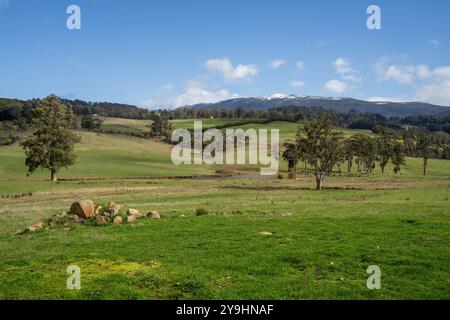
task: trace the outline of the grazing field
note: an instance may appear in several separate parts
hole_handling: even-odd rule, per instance
[[[63,179],[112,178],[161,177],[168,176],[208,174],[215,172],[210,168],[201,166],[182,166],[178,167],[173,165],[170,158],[171,146],[158,141],[131,137],[85,132],[79,132],[82,137],[81,143],[76,146],[77,162],[67,170],[62,169],[59,176]],[[0,182],[0,193],[11,191],[18,192],[40,190],[45,183],[49,175],[47,171],[39,171],[27,179],[24,152],[18,145],[0,148]]]
[[[449,199],[450,161],[430,160],[428,177],[421,176],[421,160],[409,158],[407,166],[396,177],[389,166],[383,176],[378,169],[371,176],[329,177],[324,185],[330,189],[313,191],[314,177],[299,175],[297,180],[261,179],[245,175],[227,179],[156,179],[156,177],[202,175],[214,174],[216,167],[200,166],[173,166],[170,160],[170,146],[156,141],[122,136],[82,132],[82,141],[76,148],[78,158],[76,165],[59,173],[63,180],[56,184],[47,181],[49,172],[41,172],[27,179],[23,153],[18,145],[0,148],[0,299],[330,299],[450,299],[450,204]],[[158,210],[161,214],[161,220],[142,219],[130,224],[100,226],[76,225],[68,229],[60,227],[34,233],[15,235],[16,231],[70,207],[71,203],[81,199],[90,199],[97,203],[104,203],[110,200],[141,211]],[[81,267],[82,290],[66,290],[66,269],[70,264]],[[373,291],[366,288],[367,268],[377,264],[382,270],[382,289]],[[271,123],[272,127],[280,127],[283,138],[295,135],[287,123]],[[198,216],[195,211],[201,208],[208,214]]]
[[[104,118],[104,122],[101,128],[102,130],[114,132],[119,133],[135,133],[140,134],[149,132],[152,121],[146,120],[123,119],[121,118],[110,118],[106,117],[108,118]],[[252,120],[246,119],[241,120],[239,119],[203,119],[202,124],[203,128],[209,128],[221,126],[226,125],[230,125],[242,123],[247,123]],[[194,129],[194,120],[190,119],[183,119],[181,120],[171,120],[170,122],[174,130],[175,129],[183,128],[188,129]],[[255,120],[256,123],[259,120]]]

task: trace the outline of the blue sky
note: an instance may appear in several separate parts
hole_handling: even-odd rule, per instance
[[[231,0],[168,0],[160,1],[128,0],[0,0],[0,97],[29,99],[55,93],[65,98],[129,103],[153,108],[157,106],[175,106],[200,102],[211,102],[234,97],[261,96],[277,93],[329,96],[343,96],[371,100],[417,100],[450,106],[450,0],[415,1],[397,0],[393,1],[335,0],[297,1]],[[382,30],[369,30],[366,25],[368,5],[377,4],[381,9]],[[81,30],[70,30],[66,28],[67,7],[73,4],[81,7]]]

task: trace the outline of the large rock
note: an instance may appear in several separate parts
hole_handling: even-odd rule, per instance
[[[39,222],[35,224],[26,228],[26,229],[21,230],[17,230],[15,233],[15,235],[21,235],[27,232],[35,232],[44,228],[44,222]]]
[[[96,216],[101,215],[101,214],[103,211],[103,207],[101,205],[97,205],[95,208],[95,212],[94,210]]]
[[[92,201],[88,200],[84,200],[72,204],[70,211],[70,213],[79,216],[80,218],[87,219],[91,217],[94,217],[95,215],[94,205]]]
[[[44,225],[44,223],[43,222],[39,222],[33,225],[28,227],[26,230],[30,232],[33,232],[43,229]]]
[[[132,208],[128,209],[127,214],[129,216],[133,215],[137,217],[142,217],[143,215],[140,211],[136,209],[130,209]]]
[[[114,224],[122,224],[123,220],[124,219],[120,216],[116,216],[113,221]]]
[[[132,223],[136,221],[137,219],[137,217],[133,215],[131,215],[127,217],[127,221],[128,223]]]
[[[115,204],[108,209],[103,212],[110,214],[109,215],[113,217],[117,215],[120,211],[122,207],[120,205],[116,204]]]
[[[104,216],[97,216],[96,219],[96,224],[99,225],[105,225],[109,222],[109,218]]]
[[[147,213],[147,218],[154,219],[160,219],[160,215],[158,211],[149,211],[151,212]]]

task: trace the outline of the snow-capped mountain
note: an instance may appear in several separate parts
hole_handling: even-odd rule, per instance
[[[450,113],[450,107],[439,106],[421,102],[401,102],[379,101],[372,102],[350,98],[328,97],[309,96],[282,94],[273,94],[266,97],[237,98],[214,103],[206,103],[193,105],[189,107],[202,108],[233,109],[239,108],[261,110],[280,107],[294,106],[313,107],[318,107],[339,112],[347,112],[351,110],[355,110],[361,112],[366,112],[377,113],[387,117],[393,117],[397,116],[401,117],[413,115],[428,115],[445,114]]]

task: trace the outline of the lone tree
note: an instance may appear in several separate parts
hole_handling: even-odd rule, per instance
[[[354,144],[356,160],[358,168],[358,172],[371,173],[375,167],[375,163],[377,152],[377,144],[375,139],[367,135],[363,134],[357,134],[351,137]]]
[[[391,161],[394,166],[394,173],[397,174],[401,169],[401,165],[405,165],[406,164],[405,157],[405,148],[403,144],[399,142],[395,142],[393,146],[392,157]]]
[[[100,129],[103,123],[103,121],[100,117],[89,114],[90,115],[84,115],[81,120],[81,128],[89,130],[96,130]]]
[[[31,175],[36,169],[41,168],[50,170],[51,174],[51,180],[55,182],[58,180],[57,174],[60,168],[67,167],[74,164],[75,158],[74,149],[74,145],[80,141],[80,137],[70,130],[74,118],[72,109],[61,102],[56,95],[51,95],[39,102],[34,112],[33,125],[37,130],[22,144],[26,155],[26,161],[25,163],[28,168],[28,175]]]
[[[357,148],[355,139],[351,138],[344,140],[343,148],[344,156],[344,157],[347,162],[347,170],[348,174],[352,173],[353,164],[356,152],[357,152],[356,148]]]
[[[304,149],[306,160],[311,166],[316,178],[316,190],[322,190],[322,184],[326,177],[330,175],[335,165],[341,161],[343,152],[342,151],[342,140],[343,136],[341,132],[333,132],[331,121],[327,118],[321,118],[321,119],[305,122],[303,127],[300,127],[297,134],[297,144],[299,149]]]
[[[376,131],[378,132],[377,137],[377,157],[380,163],[381,170],[383,175],[385,171],[385,168],[389,162],[392,157],[394,144],[395,140],[394,139],[394,133],[391,129],[384,127],[379,127]]]
[[[423,159],[423,175],[425,176],[427,175],[428,163],[429,158],[431,158],[433,154],[433,144],[430,135],[426,134],[420,134],[417,138],[417,142],[416,147],[418,152]]]

